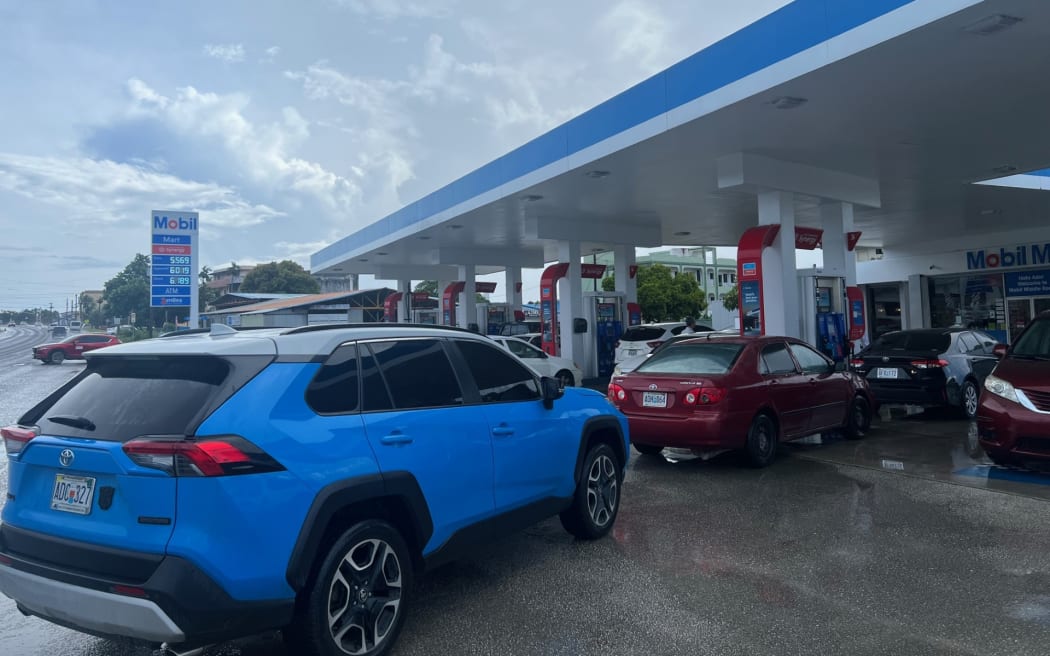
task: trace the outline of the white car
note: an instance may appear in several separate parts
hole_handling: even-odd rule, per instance
[[[639,355],[633,356],[616,363],[612,376],[614,378],[632,372],[656,352],[661,349],[675,342],[694,337],[702,337],[706,335],[717,336],[734,336],[739,335],[739,331],[731,328],[718,331],[713,331],[697,330],[694,334],[686,335],[679,334],[663,341],[653,348]],[[698,324],[697,329],[702,328]]]
[[[496,343],[516,356],[541,375],[556,378],[562,386],[574,386],[582,383],[583,373],[575,363],[568,359],[549,355],[540,349],[525,341],[516,337],[495,336],[491,337]]]
[[[629,327],[621,337],[616,346],[614,362],[619,363],[629,358],[648,354],[663,342],[681,333],[686,327],[685,322],[667,322],[638,325]],[[699,324],[694,327],[697,333],[713,331],[711,327]]]

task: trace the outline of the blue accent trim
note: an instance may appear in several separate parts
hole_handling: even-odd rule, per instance
[[[644,81],[562,125],[411,204],[320,250],[311,257],[311,267],[315,269],[359,246],[378,240],[613,136],[884,15],[917,0],[796,0],[782,8]]]
[[[1033,171],[1026,174],[1027,175],[1031,175],[1043,177],[1050,177],[1050,169],[1042,169],[1044,170]]]
[[[1042,475],[1038,473],[1020,471],[994,466],[975,466],[958,470],[952,473],[955,475],[994,480],[1002,480],[1039,485],[1050,485],[1050,476]]]

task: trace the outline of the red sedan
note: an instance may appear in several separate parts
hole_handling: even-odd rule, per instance
[[[33,357],[45,364],[60,364],[67,359],[82,359],[85,352],[121,343],[117,337],[103,334],[80,334],[68,337],[58,342],[40,345],[33,347]]]
[[[764,467],[774,460],[778,442],[822,432],[843,430],[848,438],[859,439],[868,430],[876,402],[863,378],[845,370],[800,340],[786,337],[707,336],[680,342],[662,349],[632,372],[612,379],[608,390],[609,399],[629,418],[631,442],[642,454],[657,454],[666,446],[702,451],[743,450],[753,466]]]

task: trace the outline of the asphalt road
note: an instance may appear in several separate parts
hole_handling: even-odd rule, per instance
[[[1024,490],[1043,490],[1050,478],[1033,480],[1007,492],[956,484],[947,480],[878,469],[887,456],[873,453],[905,439],[911,446],[899,455],[902,471],[918,461],[928,469],[944,449],[950,467],[959,468],[966,437],[965,422],[944,421],[880,427],[860,447],[853,443],[785,448],[775,465],[760,471],[743,468],[731,456],[713,459],[635,457],[629,469],[621,513],[613,535],[595,543],[574,543],[555,520],[506,538],[478,555],[425,576],[395,654],[401,655],[589,655],[922,654],[1043,656],[1050,646],[1050,505]],[[0,598],[0,655],[141,656],[150,651],[92,638],[19,614],[10,600]],[[57,367],[37,365],[0,345],[0,419],[9,422],[84,365],[70,362]],[[283,646],[271,636],[215,647],[209,654],[285,656]],[[0,474],[0,496],[6,490],[6,474]]]

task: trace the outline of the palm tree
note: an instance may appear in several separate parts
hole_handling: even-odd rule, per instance
[[[202,285],[210,281],[212,277],[212,270],[206,265],[201,268],[199,273],[199,277]]]
[[[231,276],[229,288],[229,291],[234,292],[238,291],[240,286],[240,281],[239,279],[241,271],[239,265],[235,262],[231,261],[230,272]]]

